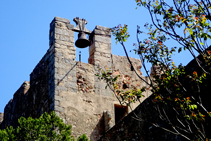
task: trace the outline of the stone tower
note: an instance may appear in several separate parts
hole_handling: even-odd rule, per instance
[[[108,68],[111,69],[114,75],[121,75],[118,84],[125,89],[129,89],[133,87],[138,88],[144,86],[144,85],[131,69],[130,65],[126,57],[111,54],[111,34],[108,27],[96,26],[90,35],[91,44],[89,47],[89,53],[88,64],[84,63],[78,63],[75,59],[76,53],[76,49],[74,46],[75,39],[74,38],[74,32],[77,28],[72,25],[68,19],[55,17],[50,25],[49,36],[49,48],[47,52],[37,65],[30,75],[30,82],[25,82],[14,95],[13,99],[9,101],[4,110],[4,119],[0,126],[3,128],[10,125],[17,126],[17,119],[22,116],[29,117],[27,116],[38,117],[44,112],[54,111],[63,119],[66,124],[72,124],[72,133],[76,138],[80,135],[85,134],[93,141],[97,140],[109,129],[117,122],[121,119],[124,114],[119,103],[110,89],[105,89],[106,83],[98,78],[95,74],[99,71],[99,68],[104,69]],[[130,58],[136,70],[140,73],[141,63],[138,59]],[[138,104],[132,104],[133,109]],[[125,106],[126,110],[130,112],[130,110]],[[148,93],[145,93],[146,97],[148,97]],[[127,85],[127,88],[122,86]]]

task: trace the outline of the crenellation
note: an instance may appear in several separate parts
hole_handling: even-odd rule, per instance
[[[108,33],[109,28],[104,28],[100,26],[96,26],[93,32],[92,33],[92,43],[89,48],[89,57],[88,61],[89,63],[102,68],[109,67],[111,67],[109,63],[110,61],[111,63],[111,37],[109,36],[104,36],[106,35],[110,35],[109,31]],[[100,66],[103,64],[104,64],[104,66]],[[100,34],[98,33],[101,32]]]
[[[50,24],[50,27],[54,26],[55,22],[58,21],[62,22],[63,23],[70,24],[70,20],[64,18],[56,17],[55,17]]]
[[[96,35],[102,35],[106,36],[111,37],[111,32],[110,28],[105,27],[97,25],[95,28],[94,33]]]

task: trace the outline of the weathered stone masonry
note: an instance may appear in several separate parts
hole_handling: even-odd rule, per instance
[[[92,141],[98,140],[103,134],[115,124],[115,104],[120,104],[109,89],[105,89],[106,84],[95,75],[99,70],[99,68],[106,69],[112,69],[113,75],[120,75],[120,80],[118,81],[118,85],[123,88],[123,84],[125,89],[136,88],[140,88],[144,85],[131,69],[130,65],[126,57],[119,56],[111,54],[111,34],[107,28],[97,25],[90,36],[92,43],[89,48],[89,58],[88,60],[89,64],[77,62],[75,59],[76,54],[76,50],[74,46],[74,25],[70,24],[70,20],[57,17],[56,16],[50,25],[49,38],[49,49],[30,75],[30,82],[25,82],[15,94],[13,98],[6,106],[4,112],[4,119],[1,124],[1,128],[11,125],[16,126],[17,124],[17,119],[22,116],[29,117],[27,116],[38,117],[44,112],[49,112],[54,110],[64,121],[67,124],[72,124],[72,132],[75,137],[77,137],[82,134],[86,134]],[[130,58],[136,70],[140,73],[141,63],[138,59]],[[145,93],[146,96],[142,100],[142,101],[149,96],[149,93]],[[134,108],[138,105],[133,103],[132,107]],[[142,76],[144,79],[149,80],[143,76]]]

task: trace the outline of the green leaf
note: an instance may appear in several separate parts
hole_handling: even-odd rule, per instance
[[[162,6],[160,5],[158,5],[157,8],[157,10],[160,10]]]

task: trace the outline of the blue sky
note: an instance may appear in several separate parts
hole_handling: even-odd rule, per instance
[[[133,45],[136,41],[135,33],[137,25],[141,25],[141,29],[146,22],[150,22],[149,13],[143,8],[139,8],[136,10],[136,5],[135,0],[108,0],[104,1],[98,0],[25,0],[1,0],[0,3],[0,72],[0,112],[4,112],[4,108],[10,99],[12,99],[14,94],[24,81],[29,81],[29,76],[36,65],[49,48],[48,44],[49,40],[48,36],[49,32],[49,25],[55,16],[65,18],[70,20],[71,24],[75,24],[72,19],[76,17],[85,18],[88,22],[86,28],[92,31],[95,27],[97,25],[108,27],[113,27],[119,24],[127,24],[131,35],[126,45],[128,51],[134,49]],[[118,43],[116,46],[113,36],[112,38],[112,52],[113,54],[125,56],[121,46]],[[185,53],[175,57],[176,64],[183,62],[184,65],[188,63],[191,59],[191,57]],[[77,49],[76,54],[80,51],[82,51],[82,62],[87,62],[88,58],[88,48],[81,50]],[[129,55],[136,58],[139,57],[134,55],[134,52],[130,52]]]

